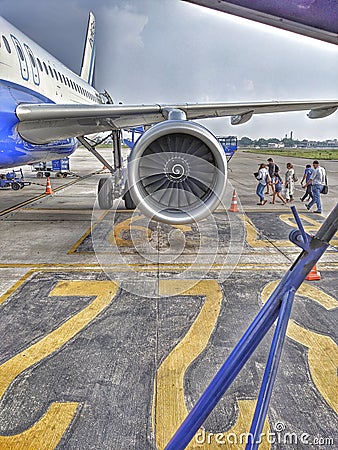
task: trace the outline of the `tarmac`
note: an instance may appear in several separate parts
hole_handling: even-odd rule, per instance
[[[72,177],[51,179],[54,195],[45,195],[45,179],[38,179],[28,166],[24,168],[26,179],[35,183],[18,191],[0,190],[1,251],[0,278],[0,449],[52,450],[125,449],[163,449],[184,418],[199,398],[279,281],[301,252],[288,240],[289,233],[296,226],[290,207],[280,203],[257,206],[255,171],[258,164],[268,157],[238,151],[229,163],[228,188],[223,202],[210,218],[198,224],[173,227],[148,221],[139,211],[128,211],[116,200],[111,211],[99,211],[96,201],[97,182],[105,172],[97,160],[83,149],[78,149],[71,159]],[[338,394],[337,373],[338,239],[337,235],[317,265],[321,280],[304,282],[296,296],[261,443],[260,449],[333,449],[338,447]],[[273,334],[271,329],[187,448],[192,449],[244,449]],[[323,197],[323,215],[308,212],[299,199],[303,192],[298,182],[294,203],[308,233],[314,234],[336,203],[338,196],[338,161],[322,162],[328,171],[329,194]],[[299,180],[308,161],[292,158]],[[239,212],[229,212],[234,189],[237,195]],[[282,172],[290,158],[274,157]]]

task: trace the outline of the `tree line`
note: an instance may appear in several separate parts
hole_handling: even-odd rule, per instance
[[[311,147],[338,147],[338,140],[314,141],[310,141],[306,139],[300,140],[288,138],[286,137],[282,139],[274,138],[269,138],[267,139],[262,137],[255,140],[245,136],[238,140],[238,145],[241,147],[258,147],[262,148],[267,147],[271,144],[275,144],[279,146],[287,148],[298,147],[302,147],[306,148]]]

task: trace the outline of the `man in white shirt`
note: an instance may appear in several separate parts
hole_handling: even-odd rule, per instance
[[[313,167],[314,169],[310,178],[307,182],[302,188],[305,188],[312,183],[312,190],[313,198],[310,203],[305,206],[309,210],[316,202],[317,207],[316,213],[322,213],[322,208],[320,195],[325,184],[325,180],[326,176],[325,169],[319,165],[319,163],[316,159],[313,163]]]

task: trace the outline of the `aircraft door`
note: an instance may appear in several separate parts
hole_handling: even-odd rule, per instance
[[[36,60],[32,51],[28,45],[26,44],[24,44],[25,49],[28,55],[30,61],[32,73],[33,75],[33,80],[35,85],[40,85],[40,76],[39,71]]]
[[[23,80],[28,81],[29,77],[28,65],[26,57],[24,53],[21,45],[17,38],[13,35],[11,33],[11,38],[14,44],[17,53],[20,66],[21,75],[23,79]]]

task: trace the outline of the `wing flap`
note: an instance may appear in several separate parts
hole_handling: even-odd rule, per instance
[[[236,103],[181,104],[171,105],[91,105],[19,104],[16,111],[19,122],[17,126],[18,131],[22,138],[31,143],[40,144],[109,130],[148,125],[160,122],[168,118],[168,112],[173,109],[179,109],[185,112],[188,120],[232,116],[241,116],[257,114],[311,110],[335,110],[338,106],[338,100],[332,101],[300,101],[278,102]]]

